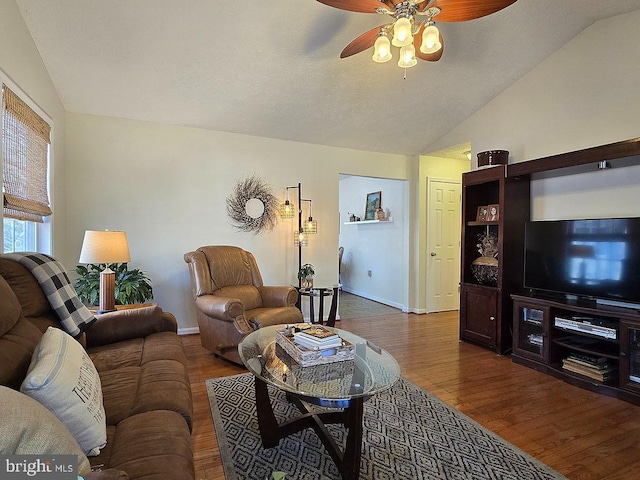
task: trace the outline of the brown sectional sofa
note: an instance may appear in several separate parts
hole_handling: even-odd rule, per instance
[[[192,399],[183,344],[177,333],[177,325],[174,315],[153,306],[144,308],[102,314],[78,340],[84,345],[99,374],[102,389],[107,428],[107,443],[98,456],[89,457],[93,472],[85,478],[96,479],[114,478],[180,480],[194,478],[193,456],[191,435]],[[37,281],[25,267],[12,260],[0,258],[0,384],[18,391],[27,372],[33,352],[40,338],[49,326],[59,327],[59,323]]]

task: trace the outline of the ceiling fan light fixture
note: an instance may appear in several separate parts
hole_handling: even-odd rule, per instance
[[[410,44],[413,42],[412,27],[412,23],[409,17],[402,17],[397,19],[395,23],[393,28],[394,32],[392,42],[393,46],[402,47]]]
[[[429,24],[424,30],[422,36],[422,42],[420,47],[420,51],[424,54],[430,54],[438,52],[442,47],[440,40],[440,33],[438,29],[434,24]]]
[[[391,48],[391,44],[388,37],[382,33],[376,40],[374,46],[374,53],[372,57],[373,61],[379,63],[383,63],[388,61],[392,59]]]
[[[398,66],[402,68],[407,68],[415,66],[417,64],[417,60],[415,54],[415,49],[412,43],[401,47],[400,52],[400,57],[398,62]]]

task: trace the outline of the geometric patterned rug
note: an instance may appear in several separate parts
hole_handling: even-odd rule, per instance
[[[360,480],[410,479],[415,480],[470,480],[489,479],[512,480],[537,480],[566,479],[561,475],[406,379],[402,378],[391,389],[376,395],[364,403],[363,439]],[[340,480],[339,472],[313,430],[307,429],[281,440],[277,448],[266,449],[262,447],[256,416],[253,373],[207,380],[206,385],[219,447],[227,480],[261,480],[270,478],[273,471],[287,472],[286,480]],[[286,419],[295,417],[298,412],[295,406],[289,403],[281,391],[268,387],[275,415],[280,424]],[[346,438],[345,429],[338,425],[328,425],[329,429],[338,444],[343,446]]]

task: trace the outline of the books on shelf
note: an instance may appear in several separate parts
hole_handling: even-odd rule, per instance
[[[599,357],[591,355],[577,353],[573,352],[566,358],[574,363],[578,363],[587,366],[598,368],[600,368],[607,363],[607,358],[603,357]]]
[[[335,333],[321,326],[304,323],[300,324],[290,325],[276,331],[276,343],[300,365],[305,366],[324,364],[347,360],[353,360],[355,356],[355,346]],[[300,337],[302,331],[312,338]],[[324,334],[322,330],[330,333]]]
[[[604,382],[616,378],[618,374],[618,366],[604,357],[600,357],[575,353],[571,353],[562,361],[562,368],[571,372],[586,376],[597,381]]]

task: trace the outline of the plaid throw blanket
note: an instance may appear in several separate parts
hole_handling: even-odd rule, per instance
[[[27,268],[38,281],[48,300],[50,305],[57,315],[64,330],[74,337],[79,336],[96,318],[80,300],[71,284],[65,268],[56,260],[48,255],[37,253],[14,253],[2,255],[3,257],[13,259]]]

